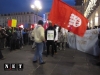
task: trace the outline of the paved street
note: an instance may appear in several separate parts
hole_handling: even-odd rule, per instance
[[[77,50],[71,49],[66,49],[64,52],[63,50],[59,51],[58,52],[54,57],[48,56],[47,58],[44,54],[43,57],[44,61],[46,61],[46,64],[41,65],[38,63],[32,63],[32,59],[34,54],[34,50],[30,48],[32,47],[28,45],[26,47],[25,45],[23,49],[10,52],[10,51],[6,49],[1,51],[3,52],[3,55],[7,58],[4,60],[0,60],[0,75],[100,75],[100,67],[99,67],[95,65],[96,61],[96,58],[91,55],[87,54],[84,53]],[[22,63],[24,64],[24,68],[23,71],[4,71],[4,63]]]

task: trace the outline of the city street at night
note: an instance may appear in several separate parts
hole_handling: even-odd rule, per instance
[[[0,75],[100,75],[100,0],[0,0]]]

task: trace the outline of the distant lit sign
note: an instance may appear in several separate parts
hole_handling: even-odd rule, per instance
[[[21,28],[24,28],[23,25],[18,26]]]
[[[46,17],[44,13],[43,16],[43,21],[45,22],[46,21],[45,17]]]

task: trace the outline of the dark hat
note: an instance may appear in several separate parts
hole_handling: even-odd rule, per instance
[[[41,19],[40,21],[39,19],[38,24],[43,25],[43,21]]]

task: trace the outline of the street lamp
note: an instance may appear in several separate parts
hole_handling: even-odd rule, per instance
[[[34,11],[35,9],[36,15],[36,22],[38,22],[38,13],[42,8],[41,4],[39,0],[35,0],[34,4],[31,5],[31,7]]]

